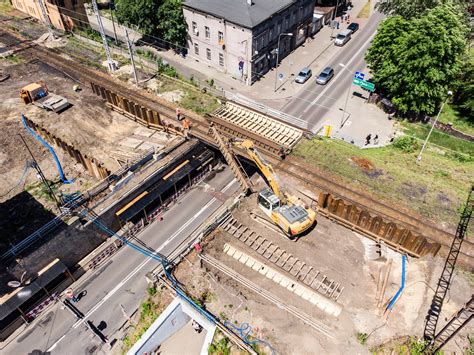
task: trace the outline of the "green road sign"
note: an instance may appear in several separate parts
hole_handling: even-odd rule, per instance
[[[374,84],[367,81],[362,80],[358,79],[353,79],[353,84],[354,84],[361,87],[362,88],[368,90],[372,92],[375,91],[375,86]]]

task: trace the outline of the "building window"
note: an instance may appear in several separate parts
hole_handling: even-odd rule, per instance
[[[223,67],[224,65],[224,55],[221,53],[219,53],[219,65]]]
[[[196,55],[199,55],[199,47],[197,43],[195,43],[194,46],[194,51]]]
[[[281,29],[282,25],[282,21],[279,21],[277,25],[277,35],[279,35],[282,31]]]
[[[207,57],[208,58],[206,59],[211,60],[211,51],[208,47],[206,51]]]
[[[197,36],[199,35],[197,26],[196,22],[192,22],[192,24],[193,34]]]
[[[205,36],[208,40],[210,37],[210,30],[208,26],[205,26]]]
[[[273,38],[274,26],[272,25],[269,30],[269,40],[270,42]]]
[[[224,36],[223,32],[219,31],[218,34],[218,42],[220,45],[224,44]]]
[[[288,15],[287,17],[286,15],[285,22],[285,30],[289,29],[290,25],[289,23],[290,21],[290,15]]]

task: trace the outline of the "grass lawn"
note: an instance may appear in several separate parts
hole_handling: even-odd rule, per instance
[[[444,148],[452,152],[456,152],[461,153],[474,158],[474,143],[454,137],[436,129],[434,129],[430,137],[429,144]],[[415,123],[410,123],[405,121],[401,123],[402,130],[408,135],[414,136],[421,140],[425,140],[429,132],[431,125],[427,124]]]
[[[368,18],[370,15],[371,7],[371,3],[369,0],[360,11],[357,16],[357,18]]]
[[[415,211],[424,216],[441,223],[441,227],[456,226],[459,218],[458,209],[466,200],[474,175],[474,162],[462,162],[447,154],[445,149],[429,145],[420,164],[416,163],[417,150],[411,153],[405,153],[392,146],[367,149],[362,149],[339,140],[315,138],[311,140],[302,140],[294,150],[294,154],[304,158],[307,162],[316,166],[322,170],[339,176],[350,185],[361,191],[365,191],[388,202],[398,203]],[[457,144],[443,142],[451,147]],[[466,149],[462,144],[459,149]]]
[[[439,121],[446,124],[450,122],[452,123],[454,128],[467,134],[474,136],[474,121],[468,121],[466,117],[462,117],[461,115],[455,108],[448,104],[446,104],[443,109],[443,111],[440,116]]]

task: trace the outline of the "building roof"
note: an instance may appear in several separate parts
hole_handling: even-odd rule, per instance
[[[274,14],[287,7],[298,0],[252,0],[252,5],[248,5],[247,0],[185,0],[184,5],[190,8],[218,17],[247,28],[253,28],[263,22]]]

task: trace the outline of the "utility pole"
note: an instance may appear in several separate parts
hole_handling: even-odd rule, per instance
[[[128,31],[129,30],[125,29],[125,32],[127,44],[129,51],[131,61],[133,69],[134,77],[137,87],[138,85],[138,81],[135,64],[134,59],[132,46],[129,39]]]
[[[442,104],[438,113],[427,136],[420,152],[417,158],[417,162],[420,162],[422,158],[422,155],[425,149],[429,139],[436,124],[442,111],[444,106],[448,100],[451,95],[452,97],[452,91],[448,91],[447,93],[447,97],[446,98]]]
[[[104,47],[106,54],[109,70],[113,72],[116,70],[116,66],[112,59],[110,51],[105,34],[101,17],[100,12],[99,12],[96,0],[92,0],[93,9],[96,15]]]
[[[19,135],[30,155],[33,161],[32,165],[36,170],[40,179],[42,182],[46,187],[48,189],[51,196],[54,200],[55,201],[58,208],[61,205],[44,175],[39,165],[33,155],[29,147],[24,139],[20,133]]]
[[[280,42],[281,36],[293,36],[293,33],[280,33],[278,37],[277,54],[275,69],[275,81],[274,92],[278,91],[277,90],[278,71],[279,60],[280,48]]]
[[[118,43],[116,31],[113,12],[115,10],[115,6],[114,3],[110,3],[109,7],[110,11],[111,17],[113,28],[114,34],[115,44],[118,45]]]
[[[53,38],[55,38],[50,19],[45,6],[44,4],[44,0],[38,0],[41,11],[45,21],[48,27],[48,31],[49,31]]]

